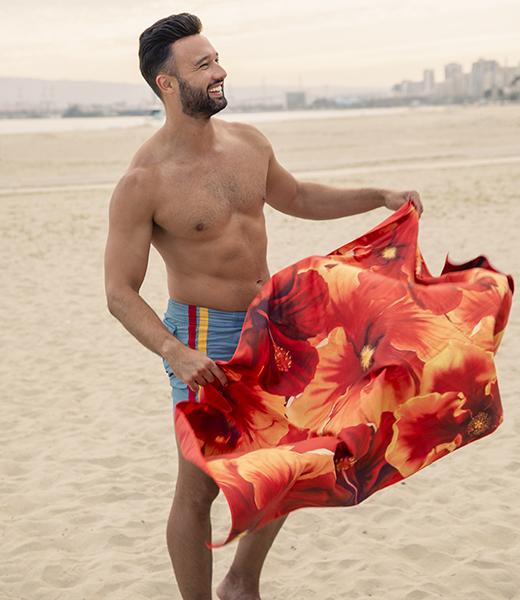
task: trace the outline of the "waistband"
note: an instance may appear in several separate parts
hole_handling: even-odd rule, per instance
[[[168,302],[167,315],[173,317],[184,320],[189,318],[190,314],[192,314],[196,311],[200,311],[201,307],[210,316],[214,317],[220,322],[224,322],[229,321],[229,323],[235,323],[237,319],[243,321],[247,311],[225,311],[214,309],[183,304],[169,299]]]

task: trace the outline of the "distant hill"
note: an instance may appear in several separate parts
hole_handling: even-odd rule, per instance
[[[250,105],[257,106],[273,104],[286,104],[286,92],[304,92],[307,104],[319,99],[328,98],[338,101],[345,101],[348,105],[348,100],[371,97],[380,97],[389,95],[389,88],[379,87],[311,86],[296,89],[293,85],[284,86],[278,85],[274,86],[235,86],[229,79],[226,84],[226,95],[230,102],[230,109],[235,105],[245,106]]]
[[[59,111],[76,104],[83,105],[119,105],[127,107],[146,107],[158,102],[147,84],[137,84],[115,83],[84,81],[50,80],[15,78],[0,78],[0,111],[19,110],[54,110]]]

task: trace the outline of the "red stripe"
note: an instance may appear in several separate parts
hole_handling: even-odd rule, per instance
[[[189,305],[188,310],[188,346],[193,349],[196,349],[197,322],[197,307]],[[189,388],[189,401],[196,401],[197,397],[195,392]]]

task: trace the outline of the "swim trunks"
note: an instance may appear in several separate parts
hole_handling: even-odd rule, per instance
[[[245,318],[247,312],[229,312],[182,304],[169,299],[168,306],[163,322],[169,331],[180,341],[190,348],[198,350],[206,354],[213,360],[230,361],[237,347]],[[174,405],[181,401],[198,401],[198,393],[194,392],[183,382],[176,377],[167,361],[163,359],[164,366],[169,377]]]

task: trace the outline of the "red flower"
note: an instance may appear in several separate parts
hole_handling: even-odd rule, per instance
[[[425,285],[421,282],[414,284],[408,284],[409,294],[419,308],[430,311],[436,315],[443,315],[457,308],[460,304],[463,298],[463,291],[457,286],[439,281],[434,285]]]
[[[306,340],[313,337],[323,329],[325,323],[324,318],[324,309],[328,302],[328,291],[327,286],[323,278],[314,267],[315,262],[319,264],[322,259],[315,259],[311,258],[283,270],[272,277],[268,286],[264,287],[263,291],[252,304],[250,316],[253,326],[262,327],[266,319],[278,328],[281,334],[290,339],[297,340]]]
[[[205,429],[204,444],[200,447],[204,455],[223,454],[236,451],[245,451],[257,448],[276,446],[287,434],[289,427],[285,414],[285,398],[267,394],[250,385],[235,379],[228,373],[229,384],[225,387],[217,389],[210,385],[203,387],[201,403],[193,404],[193,415],[183,409],[195,429],[196,420],[206,419],[200,425]],[[207,404],[214,407],[215,413],[208,410],[203,418],[200,413]]]
[[[496,351],[502,338],[511,307],[512,299],[512,281],[502,275],[482,269],[463,269],[459,271],[450,271],[442,278],[453,283],[464,290],[464,295],[458,307],[447,314],[450,320],[458,327],[465,331],[468,336],[472,336],[476,327],[488,317],[492,317],[495,323],[492,331],[493,335],[489,337],[486,349]]]
[[[335,461],[338,485],[353,493],[351,504],[357,504],[375,492],[402,479],[402,475],[391,465],[385,460],[385,452],[392,438],[393,432],[392,427],[395,421],[393,414],[385,411],[380,418],[378,427],[373,424],[360,424],[355,427],[346,428],[341,431],[338,437],[342,440],[335,453]]]
[[[308,339],[318,335],[325,327],[326,308],[329,300],[327,286],[322,276],[313,268],[305,269],[300,262],[299,267],[295,266],[286,269],[273,277],[270,283],[256,299],[250,308],[243,331],[241,341],[234,358],[226,367],[239,371],[244,382],[258,383],[262,389],[270,393],[284,396],[297,394],[301,392],[312,378],[318,361],[318,354]]]

